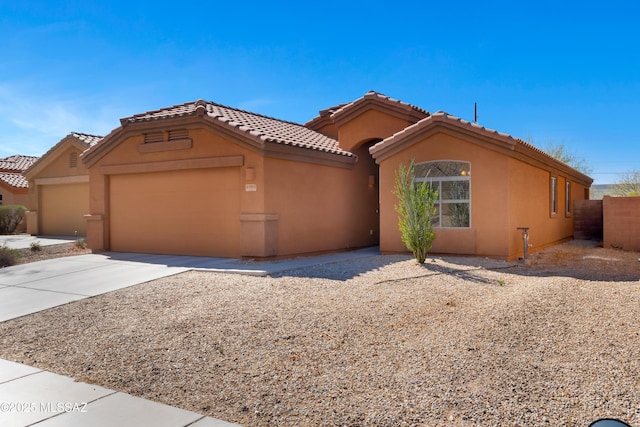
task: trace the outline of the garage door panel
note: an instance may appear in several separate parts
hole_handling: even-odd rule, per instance
[[[89,213],[89,188],[87,183],[74,183],[70,184],[44,185],[39,188],[40,198],[39,214],[40,220],[40,229],[39,233],[44,235],[73,236],[77,230],[78,235],[83,236],[86,234],[86,222],[84,215]]]
[[[217,168],[212,169],[136,174],[115,175],[110,177],[110,227],[111,249],[115,251],[215,256],[236,256],[238,252],[239,232],[239,168]]]

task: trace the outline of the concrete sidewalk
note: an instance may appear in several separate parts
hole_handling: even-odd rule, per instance
[[[117,253],[89,254],[42,261],[0,269],[0,321],[5,321],[78,300],[191,270],[257,275],[275,274],[300,268],[371,256],[380,253],[376,247],[355,251],[274,261],[253,261],[218,258]],[[35,424],[39,427],[77,427],[81,426],[124,427],[154,426],[163,427],[221,427],[237,425],[100,387],[25,365],[0,359],[0,425],[21,427]],[[7,245],[31,244],[25,239],[8,241]]]
[[[74,381],[73,379],[17,363],[0,359],[0,425],[4,427],[23,427],[35,424],[39,427],[138,427],[143,426],[166,427],[229,427],[238,425],[203,416],[199,414],[132,396],[94,385]]]

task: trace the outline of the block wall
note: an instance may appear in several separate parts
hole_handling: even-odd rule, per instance
[[[631,251],[640,251],[640,197],[613,197],[605,196],[602,201],[603,209],[603,248],[616,248]]]
[[[603,238],[603,205],[602,200],[574,200],[574,238],[582,240],[596,240],[601,241]]]

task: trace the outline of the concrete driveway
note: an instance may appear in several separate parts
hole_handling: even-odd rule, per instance
[[[78,256],[59,258],[0,269],[0,322],[33,313],[70,302],[187,271],[188,267],[170,267],[166,265],[113,259],[107,254],[89,254]]]
[[[237,425],[189,411],[150,401],[94,385],[78,382],[73,379],[14,362],[0,359],[0,425],[17,427],[29,425],[77,427],[86,426],[123,427],[147,425],[171,427],[231,427]],[[160,257],[120,254],[88,254],[37,262],[0,269],[0,322],[26,315],[70,302],[187,271],[190,266],[168,266],[167,262],[175,264],[190,264],[186,258],[170,259]]]

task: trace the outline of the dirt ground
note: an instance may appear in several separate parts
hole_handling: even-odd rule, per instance
[[[430,257],[423,267],[405,255],[376,256],[285,272],[275,277],[254,277],[203,272],[189,272],[90,298],[0,324],[0,357],[34,366],[87,382],[248,426],[503,426],[585,426],[600,417],[615,417],[640,425],[640,254],[598,247],[594,242],[573,241],[532,254],[526,263],[475,257]]]

